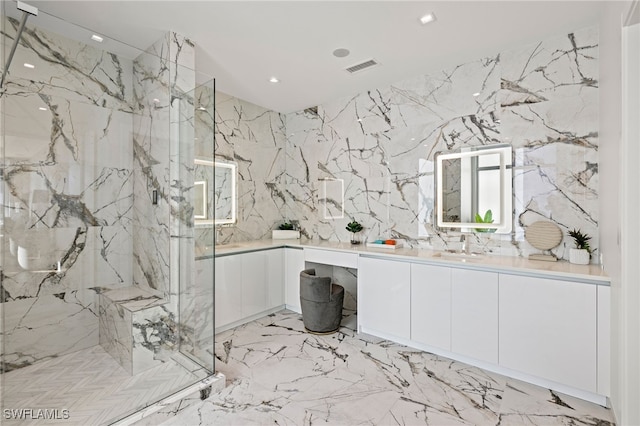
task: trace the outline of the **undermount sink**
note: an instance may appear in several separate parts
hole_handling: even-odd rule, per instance
[[[474,253],[469,253],[454,251],[444,251],[433,254],[433,257],[451,258],[469,260],[480,259],[484,258],[484,254]]]

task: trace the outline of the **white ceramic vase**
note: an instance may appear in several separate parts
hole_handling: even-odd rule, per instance
[[[588,250],[584,249],[571,248],[569,255],[570,255],[569,259],[570,263],[575,264],[585,265],[589,264],[590,260],[590,256]]]

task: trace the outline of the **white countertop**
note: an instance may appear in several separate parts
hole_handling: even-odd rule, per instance
[[[605,273],[601,265],[577,265],[564,261],[551,262],[525,259],[521,257],[503,256],[484,254],[477,258],[469,258],[443,257],[441,252],[432,250],[412,248],[402,248],[392,249],[367,247],[365,244],[355,245],[348,243],[306,240],[258,240],[215,246],[215,255],[212,247],[208,247],[208,251],[199,253],[198,258],[207,258],[245,252],[283,247],[304,248],[313,248],[365,255],[369,257],[379,257],[394,260],[417,261],[426,263],[460,267],[470,269],[488,270],[513,274],[544,276],[570,280],[587,281],[603,285],[609,285],[610,279]]]

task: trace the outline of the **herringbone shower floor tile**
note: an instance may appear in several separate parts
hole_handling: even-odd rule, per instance
[[[9,426],[18,425],[105,425],[121,417],[148,405],[202,379],[206,374],[198,371],[193,372],[174,361],[169,361],[135,376],[130,375],[107,353],[99,345],[81,351],[37,363],[31,366],[12,371],[4,375],[2,392],[3,400],[3,407],[1,424]],[[14,410],[30,410],[34,411],[22,413],[23,421],[10,418],[19,415]],[[45,415],[43,409],[51,410],[46,415],[59,418],[50,419],[36,418]],[[68,410],[68,418],[64,419],[63,410]]]

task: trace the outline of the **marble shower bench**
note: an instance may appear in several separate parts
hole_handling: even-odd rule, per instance
[[[134,375],[160,364],[162,360],[158,358],[155,350],[160,341],[174,334],[169,328],[174,322],[170,319],[168,311],[162,307],[168,303],[164,298],[156,296],[137,287],[131,287],[108,290],[98,295],[99,303],[99,343],[127,372]]]

